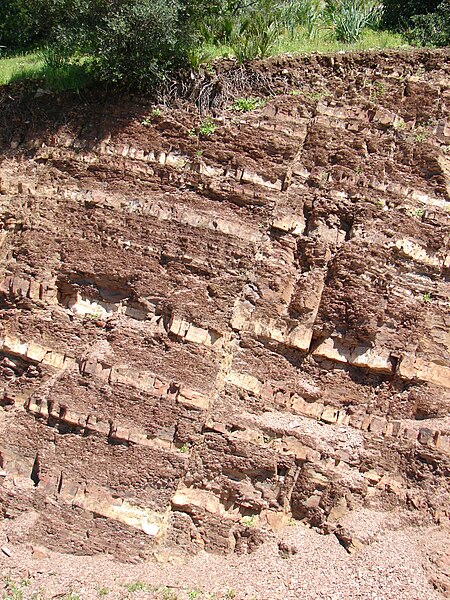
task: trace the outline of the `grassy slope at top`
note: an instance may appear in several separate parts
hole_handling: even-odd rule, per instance
[[[0,58],[0,85],[27,80],[42,80],[45,87],[56,91],[81,89],[86,86],[90,79],[86,68],[81,64],[75,64],[60,70],[56,70],[47,66],[40,51],[11,57]],[[399,34],[383,31],[365,30],[360,40],[352,44],[346,44],[338,41],[325,29],[317,31],[315,35],[310,38],[301,27],[294,36],[290,35],[281,36],[271,48],[270,55],[277,55],[287,53],[329,52],[348,51],[361,51],[371,49],[378,49],[406,47],[405,39]],[[233,48],[226,46],[204,46],[198,52],[193,62],[197,64],[206,63],[222,57],[233,57]]]

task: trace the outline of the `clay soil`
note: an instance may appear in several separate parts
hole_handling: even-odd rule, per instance
[[[184,94],[157,106],[148,99],[88,90],[76,95],[13,87],[0,89],[0,593],[5,599],[159,599],[225,598],[275,600],[287,598],[436,599],[450,597],[450,349],[449,282],[450,260],[450,52],[445,49],[276,58],[241,67],[225,62],[180,88]],[[254,111],[233,110],[234,99],[252,96],[263,100]]]

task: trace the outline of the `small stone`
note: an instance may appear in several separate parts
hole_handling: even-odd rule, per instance
[[[43,560],[47,558],[48,558],[48,554],[42,549],[37,547],[33,547],[32,551],[32,555],[33,559],[38,560]]]
[[[11,551],[8,547],[4,546],[0,548],[2,549],[1,550],[6,556],[10,557],[11,555]]]

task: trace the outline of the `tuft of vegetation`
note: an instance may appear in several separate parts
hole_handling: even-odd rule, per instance
[[[217,126],[213,118],[206,118],[201,124],[199,128],[199,135],[206,137],[210,136],[216,132]]]
[[[422,299],[424,303],[430,303],[432,299],[431,293],[429,292],[427,292],[423,294]]]
[[[190,445],[189,443],[185,443],[179,448],[179,452],[183,453],[184,454],[188,453],[190,449]]]
[[[250,97],[242,97],[235,99],[233,103],[229,108],[234,111],[239,112],[249,112],[263,107],[267,104],[267,100],[262,98]]]
[[[383,5],[378,0],[326,0],[326,13],[329,20],[334,27],[336,39],[347,44],[354,43],[360,40],[364,29],[368,27],[377,28],[380,22],[383,12]]]
[[[172,588],[168,587],[165,587],[159,590],[159,597],[163,600],[178,600],[178,597],[176,593]]]
[[[241,524],[247,527],[255,527],[256,523],[256,519],[255,515],[250,515],[252,516],[243,516],[241,519]]]
[[[141,591],[143,592],[147,592],[151,591],[151,588],[146,584],[142,582],[138,581],[125,585],[128,592],[129,593],[133,593]]]

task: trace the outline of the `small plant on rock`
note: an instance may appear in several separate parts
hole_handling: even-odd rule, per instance
[[[430,303],[432,299],[431,293],[429,292],[427,292],[423,294],[422,299],[424,303]]]
[[[201,124],[199,128],[199,134],[206,137],[210,136],[216,132],[217,126],[215,122],[212,118],[206,118]]]
[[[162,112],[160,108],[156,108],[151,111],[150,115],[146,117],[141,121],[141,125],[146,126],[150,125],[154,120],[162,116]]]
[[[416,133],[415,140],[418,143],[423,143],[426,139],[426,134],[424,131],[420,131]]]
[[[146,592],[151,591],[148,585],[142,582],[138,581],[126,585],[126,588],[129,593],[133,593],[141,591]]]
[[[178,600],[178,597],[174,590],[168,587],[165,587],[160,590],[160,594],[161,600]]]
[[[405,129],[406,125],[405,121],[403,119],[399,118],[400,119],[396,119],[393,124],[394,129],[398,130],[402,130]]]
[[[236,99],[230,107],[232,111],[233,110],[239,112],[247,112],[255,110],[263,107],[267,104],[267,100],[262,98],[250,97],[241,97]]]
[[[255,520],[255,516],[253,515],[249,516],[246,516],[242,517],[241,522],[241,524],[247,527],[253,527],[256,525]]]
[[[87,320],[92,321],[94,322],[99,320],[100,318],[100,314],[98,313],[88,313],[83,317]]]
[[[414,217],[418,217],[421,218],[424,214],[424,209],[422,208],[417,208],[409,211],[409,215]]]

